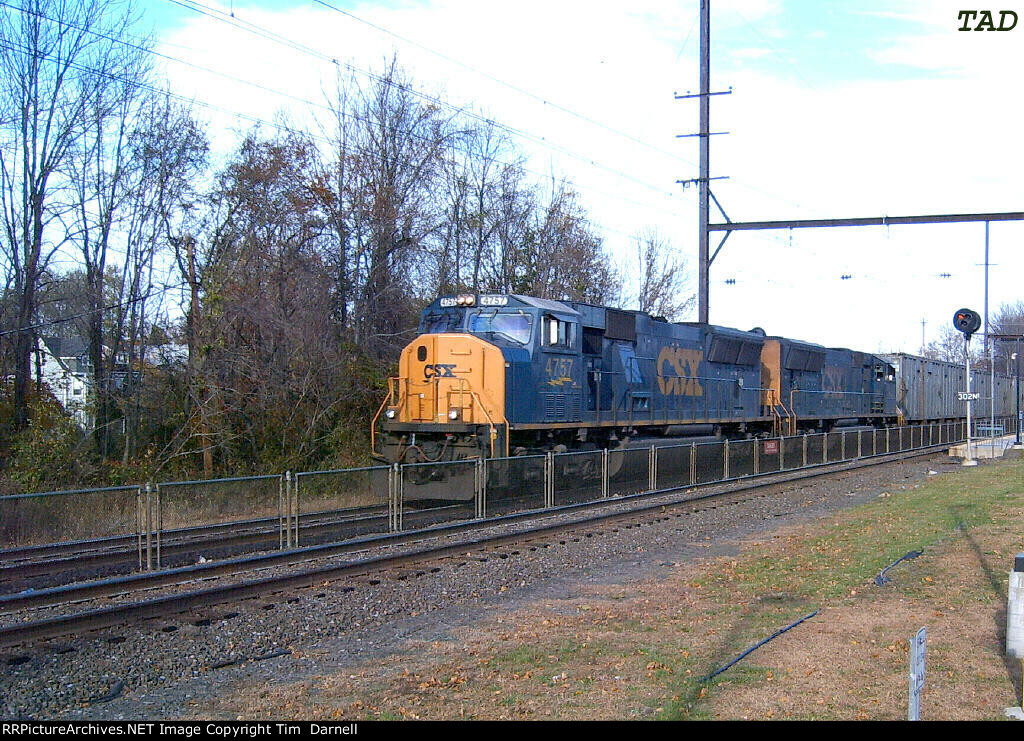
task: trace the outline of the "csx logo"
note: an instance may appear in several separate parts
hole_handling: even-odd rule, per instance
[[[424,367],[424,377],[428,380],[432,378],[454,378],[454,372],[455,364],[429,364]]]
[[[657,365],[659,389],[663,395],[703,396],[703,389],[697,378],[699,366],[703,358],[703,351],[676,347],[664,347],[658,356]],[[675,374],[667,376],[663,375],[663,366],[667,363]]]

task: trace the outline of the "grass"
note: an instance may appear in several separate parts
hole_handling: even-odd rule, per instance
[[[888,565],[911,550],[930,550],[957,537],[959,532],[992,522],[996,513],[1024,506],[1024,464],[1018,463],[1003,469],[981,469],[976,476],[961,474],[945,476],[890,496],[885,496],[826,527],[820,535],[793,541],[784,553],[753,554],[733,562],[709,581],[708,588],[719,593],[738,589],[753,598],[771,592],[788,594],[792,602],[831,600],[847,596]]]
[[[929,631],[926,719],[994,719],[1013,701],[1013,687],[1020,684],[1020,670],[1003,661],[1000,634],[1006,596],[1006,578],[1014,553],[1024,549],[1019,524],[1024,513],[1024,461],[1004,461],[914,482],[900,482],[867,505],[827,516],[813,523],[760,534],[757,542],[742,543],[736,556],[680,564],[658,578],[622,585],[591,585],[564,599],[525,604],[501,622],[484,620],[454,640],[398,652],[367,672],[412,674],[414,680],[373,689],[359,683],[360,668],[347,667],[331,680],[331,696],[341,698],[345,717],[404,717],[411,708],[422,718],[624,718],[689,719],[786,717],[808,719],[903,718],[906,712],[907,639],[923,624]],[[702,679],[755,643],[818,608],[820,615],[759,649],[711,681]],[[871,582],[880,570],[910,550],[924,550],[923,556],[892,569],[892,583],[881,589]],[[291,713],[303,710],[304,695],[299,687],[281,692]],[[306,701],[310,717],[327,698]],[[358,696],[372,703],[372,710],[350,701]]]
[[[869,581],[882,569],[911,550],[929,552],[946,548],[974,529],[1004,520],[1018,521],[1024,505],[1024,463],[1014,462],[946,475],[909,488],[888,492],[872,503],[836,518],[813,535],[788,538],[784,548],[765,553],[754,551],[720,566],[700,587],[720,606],[736,600],[747,607],[717,655],[735,654],[816,607],[855,604],[857,595],[874,588]],[[983,579],[945,595],[947,576],[936,565],[925,560],[911,565],[905,562],[896,567],[906,600],[940,599],[953,607],[1005,600],[1005,586],[996,579]],[[746,666],[738,666],[707,684],[691,679],[667,688],[679,699],[669,704],[659,716],[668,719],[707,717],[713,707],[714,690],[724,681],[732,685],[762,681],[771,668],[756,666],[756,654],[748,657]],[[932,658],[939,659],[933,670],[948,672],[943,650],[937,647]],[[727,609],[718,610],[721,620],[730,620]],[[764,600],[765,595],[781,596],[774,600]]]

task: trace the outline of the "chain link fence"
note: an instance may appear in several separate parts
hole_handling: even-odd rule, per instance
[[[388,516],[392,483],[392,472],[389,466],[352,468],[298,473],[286,476],[287,492],[283,533],[283,546],[295,547],[331,542],[338,539],[339,533],[350,537],[385,533],[390,529]]]
[[[113,487],[12,495],[0,497],[0,550],[5,551],[36,546],[54,542],[87,541],[107,541],[136,537],[142,528],[140,505],[140,487],[136,485]]]
[[[788,437],[672,443],[663,445],[531,455],[508,458],[383,466],[39,493],[0,496],[0,559],[13,560],[20,551],[76,541],[137,547],[140,568],[161,568],[174,562],[166,554],[171,545],[210,537],[209,557],[219,557],[218,549],[230,540],[234,552],[298,547],[505,514],[583,503],[661,489],[681,488],[960,442],[967,438],[964,421],[879,429],[854,428]],[[978,420],[972,433],[1014,434],[1016,419]]]

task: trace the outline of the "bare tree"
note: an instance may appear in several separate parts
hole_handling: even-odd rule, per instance
[[[962,364],[965,358],[964,354],[965,350],[964,335],[950,325],[944,325],[940,331],[939,337],[928,344],[923,355],[929,358]],[[983,353],[981,347],[980,336],[976,335],[972,339],[970,346],[970,351],[972,367],[977,367],[982,358]]]
[[[67,168],[74,197],[74,208],[70,219],[71,241],[81,254],[90,300],[87,339],[93,376],[96,445],[102,456],[111,453],[111,422],[118,418],[113,368],[123,349],[124,312],[118,312],[118,320],[110,332],[105,326],[104,280],[114,241],[120,248],[119,232],[131,209],[133,198],[143,187],[144,160],[132,156],[140,152],[132,144],[132,134],[149,94],[150,67],[147,41],[129,45],[111,44],[85,73],[83,94],[85,103],[79,131],[69,152]],[[138,20],[131,5],[119,7],[121,26],[131,28]],[[128,243],[122,251],[126,254],[121,271],[130,270],[134,250],[142,245]],[[122,280],[119,301],[133,293],[131,282]]]
[[[522,283],[529,293],[544,298],[590,302],[600,304],[615,304],[621,292],[621,279],[604,250],[601,238],[594,233],[577,195],[566,180],[552,183],[551,198],[542,212],[536,215],[535,236],[526,277]]]
[[[453,138],[448,145],[443,167],[443,181],[440,225],[436,235],[437,245],[433,259],[436,273],[430,278],[439,295],[456,293],[468,288],[463,275],[468,240],[470,203],[471,196],[470,176],[466,159],[460,155],[459,141]]]
[[[455,133],[450,122],[442,117],[435,106],[424,104],[414,93],[410,84],[393,61],[367,90],[363,90],[355,104],[356,130],[352,147],[355,183],[351,203],[354,225],[354,272],[358,286],[355,341],[380,357],[390,356],[403,342],[395,339],[414,322],[416,302],[409,300],[419,292],[433,293],[417,279],[428,274],[423,263],[427,242],[439,223],[436,195],[446,143]]]
[[[36,317],[38,285],[52,259],[68,237],[61,219],[68,211],[65,172],[70,154],[78,142],[88,105],[90,85],[99,71],[108,69],[117,35],[122,29],[122,3],[111,0],[23,0],[21,7],[5,6],[0,13],[0,204],[3,210],[3,234],[2,253],[13,276],[11,283],[17,307],[13,319],[18,332],[14,336],[14,428],[23,429],[28,421],[27,395],[35,334],[29,329]]]
[[[153,317],[164,311],[163,281],[157,273],[157,256],[172,251],[180,266],[184,259],[180,252],[189,217],[198,194],[197,182],[206,168],[208,146],[205,134],[187,106],[174,102],[169,95],[152,95],[147,97],[137,116],[131,138],[132,186],[127,195],[122,222],[125,246],[120,283],[122,300],[116,312],[116,337],[123,337],[128,367],[133,370],[133,381],[120,397],[121,410],[126,420],[122,460],[125,464],[136,453],[140,432],[143,385],[145,381],[147,340],[153,327]]]
[[[488,283],[497,290],[503,292],[529,292],[523,280],[528,271],[531,250],[535,240],[535,213],[538,207],[536,188],[526,183],[521,164],[514,163],[502,166],[494,196],[496,254],[488,270]]]
[[[320,125],[322,137],[331,143],[328,161],[322,161],[321,169],[313,185],[313,191],[319,197],[332,238],[324,253],[324,259],[332,275],[334,286],[334,302],[332,314],[342,328],[349,329],[355,287],[354,282],[352,252],[353,246],[352,196],[354,189],[353,158],[349,148],[353,134],[353,117],[351,107],[350,88],[355,87],[352,78],[345,79],[338,77],[333,92],[325,96],[330,114],[328,121]]]
[[[692,310],[696,303],[696,295],[690,286],[690,280],[684,259],[676,254],[671,244],[654,229],[648,229],[636,235],[635,240],[639,265],[639,288],[637,300],[639,310],[674,321],[679,321]]]
[[[997,335],[1018,336],[1024,335],[1024,301],[1016,301],[1016,302],[1004,304],[1000,306],[991,322],[990,332]],[[1017,351],[1017,342],[1010,342],[998,341],[993,343],[993,351],[996,369],[1000,372],[1013,373],[1014,367],[1011,361],[1011,355]]]
[[[467,138],[469,149],[467,154],[470,198],[470,219],[472,239],[472,273],[469,284],[472,290],[477,291],[482,288],[481,281],[496,252],[494,239],[499,230],[500,214],[497,208],[501,169],[499,158],[509,153],[510,145],[507,136],[503,135],[493,124],[487,123],[473,131]]]

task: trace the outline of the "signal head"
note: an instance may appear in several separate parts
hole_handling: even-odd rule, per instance
[[[954,314],[953,324],[956,329],[964,334],[967,339],[980,328],[982,321],[980,316],[977,312],[963,307]]]

